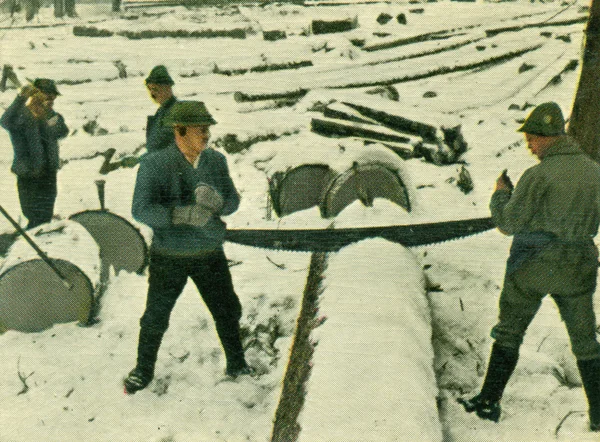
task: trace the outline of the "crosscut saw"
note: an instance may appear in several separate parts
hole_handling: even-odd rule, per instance
[[[313,252],[335,252],[352,243],[366,239],[379,237],[409,247],[420,246],[462,238],[489,230],[495,227],[490,217],[482,218],[421,224],[384,226],[380,227],[309,229],[227,229],[225,240],[231,242],[254,247],[279,250]]]

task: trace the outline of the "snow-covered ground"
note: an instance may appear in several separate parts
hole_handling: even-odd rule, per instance
[[[129,219],[136,168],[121,168],[104,176],[98,172],[104,158],[93,155],[114,147],[117,158],[133,153],[144,141],[145,118],[155,110],[142,81],[154,64],[165,64],[173,76],[177,97],[204,100],[219,123],[212,131],[213,140],[234,133],[241,141],[255,136],[282,135],[278,140],[258,142],[242,152],[227,155],[232,176],[243,198],[239,211],[227,218],[229,228],[328,227],[316,207],[279,219],[268,210],[268,175],[289,166],[319,162],[343,169],[361,154],[389,158],[390,152],[381,143],[364,148],[357,140],[323,138],[310,132],[310,121],[319,105],[333,100],[358,103],[395,114],[445,124],[459,122],[470,149],[463,157],[475,187],[467,196],[455,185],[461,165],[436,166],[421,159],[393,160],[400,167],[416,210],[409,213],[386,200],[376,199],[372,208],[355,201],[334,220],[337,227],[401,224],[484,217],[496,177],[505,167],[514,182],[534,162],[515,129],[533,105],[553,99],[569,113],[580,70],[563,70],[570,60],[580,60],[583,23],[487,35],[485,30],[585,16],[585,3],[397,2],[333,6],[277,4],[195,9],[169,7],[110,14],[108,4],[78,5],[79,19],[55,19],[48,7],[31,23],[0,16],[0,63],[13,65],[19,80],[46,76],[58,80],[62,96],[55,102],[72,132],[61,144],[61,158],[68,160],[59,173],[59,192],[55,213],[62,219],[82,210],[99,208],[94,180],[106,179],[106,205],[111,211]],[[327,319],[312,335],[317,344],[305,407],[299,421],[305,429],[302,440],[589,441],[599,438],[587,431],[586,403],[564,327],[552,302],[546,301],[527,334],[519,364],[503,398],[503,418],[497,425],[464,413],[455,397],[476,392],[484,374],[510,240],[494,230],[468,238],[409,250],[380,240],[368,240],[329,257],[320,309]],[[160,352],[155,382],[134,396],[123,396],[121,380],[134,365],[140,317],[144,308],[148,275],[112,274],[97,324],[87,329],[66,323],[33,335],[9,331],[0,336],[0,441],[262,441],[269,440],[308,270],[309,254],[261,250],[227,243],[225,247],[237,292],[244,306],[243,326],[248,357],[260,376],[232,381],[223,376],[224,361],[213,323],[194,286],[189,283],[176,306]],[[104,38],[74,37],[74,24],[113,31],[246,29],[246,39],[161,38],[134,40],[118,35]],[[7,133],[0,130],[0,181],[3,207],[18,218],[20,212],[14,177],[9,171],[12,154]],[[293,106],[276,107],[272,100],[255,104],[235,102],[234,93],[280,93],[303,88],[310,91]],[[346,33],[310,35],[311,20],[356,18],[360,26]],[[368,52],[351,42],[361,40],[368,47],[434,31],[449,31],[450,37]],[[312,67],[226,76],[217,71],[310,60]],[[366,92],[378,82],[392,83],[401,97],[397,102]],[[519,50],[530,50],[498,64],[470,65]],[[461,71],[409,81],[405,78],[464,65]],[[285,30],[288,38],[272,42],[263,40],[262,30]],[[94,137],[82,129],[92,119],[109,134]],[[0,106],[6,108],[15,96],[14,88],[0,94]],[[127,66],[128,78],[118,78],[117,59]],[[383,26],[375,18],[387,12],[393,19]],[[0,219],[0,233],[13,231],[9,223]],[[399,13],[406,14],[406,26],[395,21]],[[425,50],[437,53],[414,58]],[[343,88],[357,82],[365,87]]]

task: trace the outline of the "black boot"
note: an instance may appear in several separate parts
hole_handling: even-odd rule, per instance
[[[458,402],[464,407],[467,412],[471,412],[475,411],[480,418],[498,422],[501,414],[500,400],[507,384],[516,366],[518,359],[518,350],[501,346],[495,343],[492,348],[485,380],[480,393],[471,399],[458,399]]]
[[[235,378],[241,375],[250,375],[254,374],[254,370],[245,362],[244,351],[241,342],[239,326],[239,321],[219,321],[216,325],[217,332],[221,341],[226,358],[226,368],[225,373],[229,376]]]
[[[139,337],[137,362],[136,366],[128,375],[124,382],[125,390],[128,394],[132,394],[139,390],[143,389],[153,380],[155,365],[163,334],[162,333],[156,334],[149,333],[141,329]]]
[[[590,430],[596,432],[600,432],[600,359],[594,359],[590,360],[578,360],[577,362],[583,385],[586,394],[589,407]]]

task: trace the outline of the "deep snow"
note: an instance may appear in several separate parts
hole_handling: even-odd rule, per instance
[[[399,3],[330,7],[306,7],[282,4],[192,10],[170,7],[147,12],[169,12],[159,18],[131,10],[128,21],[108,13],[108,5],[78,5],[81,19],[56,20],[46,7],[35,24],[66,24],[51,28],[2,29],[0,62],[13,64],[20,79],[47,76],[60,80],[92,80],[78,85],[58,85],[63,95],[55,103],[73,132],[61,145],[61,157],[70,161],[60,170],[56,214],[63,219],[78,211],[99,207],[94,180],[107,179],[107,207],[128,220],[136,169],[120,169],[102,177],[98,172],[103,158],[81,159],[113,147],[118,155],[132,153],[144,140],[145,118],[156,110],[144,91],[143,78],[154,64],[166,64],[176,80],[175,93],[182,98],[204,99],[219,123],[212,132],[214,140],[230,132],[242,138],[269,133],[299,132],[227,157],[232,175],[242,195],[241,209],[227,219],[229,227],[328,227],[316,208],[279,219],[267,216],[267,178],[271,172],[319,158],[342,167],[367,150],[354,140],[321,138],[308,131],[315,104],[346,100],[435,122],[460,121],[470,150],[463,156],[476,188],[466,196],[454,185],[460,165],[435,166],[416,158],[403,163],[401,170],[410,186],[416,208],[412,213],[379,198],[371,208],[355,202],[335,219],[336,226],[401,224],[488,216],[487,206],[496,176],[506,167],[514,181],[535,162],[514,130],[530,109],[509,110],[509,106],[555,100],[569,113],[579,71],[564,72],[560,83],[544,87],[571,59],[580,60],[583,24],[548,29],[552,37],[541,36],[539,28],[501,34],[460,49],[422,58],[374,64],[473,38],[484,38],[484,29],[542,21],[565,9],[558,19],[579,16],[582,2],[568,8],[557,3],[523,3]],[[313,336],[324,344],[316,352],[303,423],[305,440],[439,440],[439,424],[432,413],[436,392],[431,367],[437,376],[439,414],[446,441],[574,441],[597,440],[587,429],[586,404],[563,326],[552,303],[546,302],[527,334],[519,364],[505,394],[503,419],[497,425],[464,413],[454,398],[477,391],[485,368],[510,239],[492,231],[469,238],[410,250],[375,239],[352,246],[332,257],[321,307],[329,319]],[[187,286],[176,307],[159,356],[156,379],[148,389],[133,396],[122,395],[121,379],[134,364],[139,320],[145,303],[146,275],[113,274],[102,304],[101,322],[88,329],[66,324],[33,335],[10,331],[0,336],[1,441],[157,441],[268,440],[307,272],[308,254],[266,251],[226,243],[236,290],[244,306],[243,325],[248,334],[248,360],[259,369],[260,377],[232,382],[223,378],[224,361],[212,322],[192,283]],[[363,93],[367,89],[322,89],[360,80],[387,80],[537,44],[543,47],[500,65],[396,84],[401,100],[396,102]],[[71,24],[86,24],[91,19],[97,27],[115,30],[251,28],[247,39],[176,39],[128,40],[122,37],[99,39],[73,37]],[[365,53],[349,42],[354,38],[373,44],[431,31],[461,27],[464,36]],[[234,102],[232,92],[265,93],[293,90],[308,86],[311,90],[296,106],[279,108]],[[13,176],[9,171],[12,154],[7,134],[1,130],[0,179],[3,206],[16,217],[20,213]],[[360,27],[346,34],[301,36],[312,18],[341,18],[358,16]],[[227,77],[212,73],[214,68],[240,68],[311,59],[311,68]],[[347,370],[330,364],[342,324],[358,363]],[[425,331],[417,336],[406,329],[420,317],[430,318],[433,329],[433,350]],[[409,25],[378,25],[374,19],[382,12],[407,14]],[[417,437],[411,416],[420,395],[428,419]],[[371,369],[359,378],[362,397],[343,392],[360,366]],[[286,29],[288,40],[263,42],[261,29]],[[81,127],[92,118],[110,134],[90,137]],[[366,342],[384,343],[389,338],[389,360],[369,351]],[[126,63],[130,78],[117,80],[116,59]],[[0,94],[0,103],[4,108],[14,99],[14,89]],[[368,149],[387,159],[390,154],[381,144]],[[423,267],[429,290],[425,297],[418,267]],[[354,415],[356,427],[335,427]],[[432,363],[411,372],[411,364],[424,360]],[[22,395],[19,371],[31,389]],[[11,232],[10,224],[0,219],[0,232]],[[8,18],[2,26],[22,27],[20,16],[11,26]],[[273,343],[268,333],[276,328],[280,337]],[[379,426],[372,424],[379,416],[391,417]],[[436,91],[436,98],[422,98],[426,91]],[[388,37],[375,37],[372,32],[390,32]],[[519,74],[523,63],[536,66]],[[569,34],[570,44],[554,37]],[[404,388],[388,387],[393,378]],[[379,306],[387,321],[375,317]],[[389,375],[380,377],[376,363]],[[360,308],[345,304],[361,301]],[[407,11],[423,7],[422,14]],[[138,225],[149,239],[149,230]]]

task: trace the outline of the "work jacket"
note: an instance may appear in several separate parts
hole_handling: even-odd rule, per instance
[[[226,226],[219,215],[228,215],[236,211],[239,205],[240,199],[230,176],[225,156],[209,147],[201,153],[197,167],[192,166],[173,142],[169,147],[143,156],[140,162],[133,198],[132,211],[134,218],[152,228],[154,234],[151,248],[154,253],[177,256],[189,256],[221,248],[224,240]],[[214,188],[221,196],[224,202],[221,212],[214,215],[203,228],[189,225],[172,225],[172,212],[174,207],[195,204],[195,188],[204,183]]]
[[[67,136],[69,132],[62,115],[52,110],[44,119],[36,118],[26,106],[27,97],[17,95],[14,101],[6,110],[0,119],[0,125],[9,132],[14,154],[11,171],[22,178],[31,178],[54,173],[59,169],[60,165],[59,147],[58,140]]]

